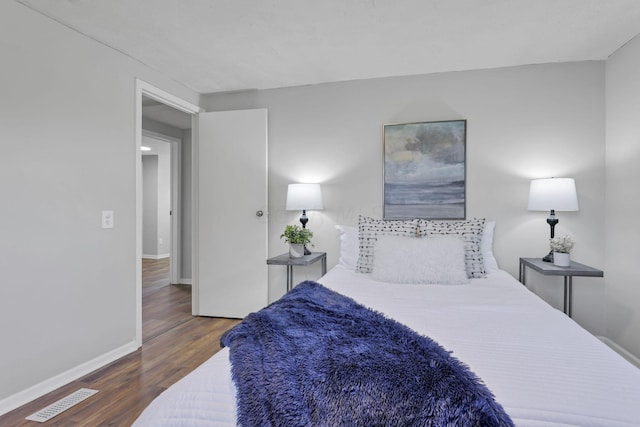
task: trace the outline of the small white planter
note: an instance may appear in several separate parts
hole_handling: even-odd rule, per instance
[[[557,266],[563,267],[567,267],[569,266],[571,261],[570,259],[570,255],[571,254],[567,253],[554,252],[553,255],[554,264]]]
[[[304,244],[290,244],[289,250],[289,254],[290,258],[300,258],[304,256]]]

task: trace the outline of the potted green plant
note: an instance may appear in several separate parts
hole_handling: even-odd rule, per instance
[[[305,245],[310,243],[313,236],[313,233],[309,230],[296,225],[286,225],[284,232],[282,233],[280,237],[285,239],[285,243],[290,243],[289,254],[291,258],[298,258],[304,256],[304,251]]]
[[[568,235],[562,235],[564,236],[555,237],[550,240],[550,247],[553,254],[553,260],[555,265],[563,267],[568,267],[570,264],[570,253],[573,248],[575,243],[572,237]]]

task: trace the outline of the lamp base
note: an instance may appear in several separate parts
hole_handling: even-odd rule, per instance
[[[551,208],[550,213],[550,214],[546,221],[549,224],[550,228],[550,239],[554,238],[554,234],[555,227],[558,223],[559,221],[555,215],[555,210]],[[551,251],[541,259],[545,262],[549,262],[553,263],[554,261],[553,251]]]

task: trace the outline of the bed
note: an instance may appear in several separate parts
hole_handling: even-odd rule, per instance
[[[493,224],[478,220],[474,232],[469,232],[471,221],[460,222],[461,228],[451,229],[449,225],[441,225],[425,233],[433,224],[399,222],[389,231],[389,221],[377,225],[376,220],[360,218],[359,227],[338,227],[341,235],[340,262],[318,281],[322,285],[386,316],[435,341],[466,365],[484,383],[516,426],[640,426],[640,371],[561,312],[545,303],[507,273],[499,269],[491,252]],[[237,424],[236,387],[232,378],[229,349],[225,347],[213,357],[155,399],[136,421],[135,426],[232,426]],[[413,283],[417,276],[432,276],[432,272],[420,269],[431,261],[447,266],[425,283]],[[458,239],[432,239],[428,247],[414,238],[415,232],[429,238],[456,235]],[[406,273],[407,263],[416,263],[417,272]],[[446,264],[451,257],[456,259],[455,265]],[[462,267],[466,278],[457,274]],[[472,272],[477,267],[483,274]]]

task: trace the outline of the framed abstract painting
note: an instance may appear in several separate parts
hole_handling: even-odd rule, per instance
[[[384,219],[408,219],[413,218],[436,219],[465,219],[466,213],[466,120],[442,121],[383,125],[384,149]]]

